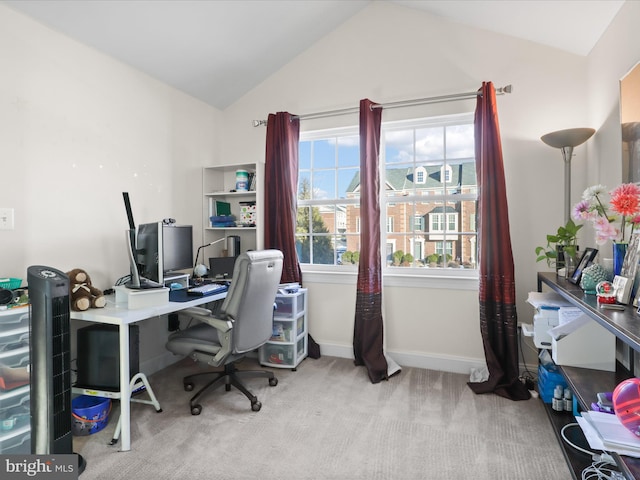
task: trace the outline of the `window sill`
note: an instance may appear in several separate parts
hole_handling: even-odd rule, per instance
[[[421,268],[419,271],[402,273],[383,273],[383,286],[388,287],[419,288],[435,288],[453,290],[478,290],[478,272],[474,270],[459,270],[449,269],[425,273]],[[303,282],[320,283],[345,284],[355,285],[357,281],[357,267],[333,267],[301,266],[303,277]]]

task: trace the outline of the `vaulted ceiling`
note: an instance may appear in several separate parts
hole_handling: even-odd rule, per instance
[[[374,1],[393,3],[403,7],[419,9],[452,21],[525,39],[580,55],[588,54],[623,4],[624,0],[313,0],[129,0],[123,1],[101,0],[1,0],[4,4],[31,17],[45,25],[109,55],[220,109],[224,109],[321,38]]]

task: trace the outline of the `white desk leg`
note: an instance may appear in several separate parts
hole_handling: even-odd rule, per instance
[[[120,324],[119,329],[120,368],[120,405],[121,411],[120,416],[122,432],[121,433],[122,436],[121,451],[129,451],[131,447],[130,416],[130,399],[131,397],[129,371],[130,373],[129,344],[129,324]]]

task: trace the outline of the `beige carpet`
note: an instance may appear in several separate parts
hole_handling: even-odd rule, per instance
[[[201,367],[186,359],[152,376],[150,381],[164,411],[158,414],[151,406],[132,404],[132,451],[119,453],[117,446],[107,446],[115,428],[118,408],[114,409],[108,426],[97,434],[74,438],[74,450],[86,459],[87,467],[80,480],[106,479],[167,480],[171,479],[216,480],[373,480],[472,479],[476,480],[527,479],[566,480],[571,476],[541,403],[538,399],[515,403],[494,395],[476,395],[466,386],[467,376],[406,367],[388,381],[375,385],[371,384],[363,367],[354,367],[353,360],[323,356],[320,360],[305,359],[296,371],[275,369],[280,384],[271,388],[265,379],[249,380],[248,386],[263,404],[261,412],[251,412],[249,400],[236,391],[226,392],[222,388],[204,397],[202,415],[192,417],[188,405],[190,393],[183,390],[181,377]],[[254,368],[254,360],[245,360],[238,368]]]

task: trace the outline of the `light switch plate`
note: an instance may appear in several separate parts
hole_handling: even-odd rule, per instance
[[[14,208],[0,208],[0,230],[14,230]]]

